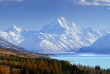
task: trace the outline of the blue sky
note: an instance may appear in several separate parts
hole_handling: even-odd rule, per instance
[[[62,16],[66,19],[68,23],[71,22],[69,23],[73,22],[82,27],[92,27],[97,29],[101,29],[106,28],[110,26],[110,0],[0,0],[0,29],[3,30],[7,28],[12,25],[16,25],[18,27],[26,28],[30,30],[39,30],[41,29],[43,25],[47,24],[54,19],[59,17]]]

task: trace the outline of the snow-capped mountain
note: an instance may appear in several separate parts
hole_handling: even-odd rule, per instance
[[[28,37],[37,31],[29,31],[25,29],[21,29],[19,26],[18,28],[14,25],[12,26],[7,29],[3,31],[0,31],[0,37],[1,37],[12,43],[16,45],[19,45],[23,40],[24,42],[24,39]]]
[[[78,51],[81,53],[83,52],[84,53],[93,53],[106,54],[110,54],[110,33],[109,33],[105,35],[95,41],[91,46],[82,48]]]
[[[0,31],[0,37],[1,37],[17,45],[29,50],[29,51],[36,52],[45,52],[49,53],[66,52],[74,52],[78,51],[81,47],[89,46],[90,45],[95,41],[105,34],[109,32],[110,32],[110,30],[108,29],[104,31],[98,31],[92,28],[82,28],[73,23],[67,23],[67,21],[62,17],[60,18],[58,18],[54,20],[48,24],[43,27],[40,31],[30,31],[25,29],[19,28],[18,28],[15,26],[13,26],[7,29],[8,30]]]
[[[17,44],[21,43],[24,39],[22,35],[21,37],[21,34],[20,34],[22,30],[20,29],[22,28],[17,28],[16,26],[12,26],[6,30],[2,31],[0,31],[0,36],[5,39],[8,40],[8,41],[13,43],[17,45]]]
[[[49,52],[47,53],[51,52],[49,53],[54,52],[73,52],[78,51],[78,49],[84,46],[88,46],[90,45],[96,40],[102,36],[102,35],[99,31],[95,31],[97,30],[91,28],[83,29],[73,23],[69,24],[67,23],[63,17],[59,18],[58,18],[50,23],[44,26],[39,32],[40,33],[36,33],[29,37],[24,40],[20,45],[21,46],[31,51],[36,52]]]
[[[27,50],[23,48],[13,44],[10,42],[2,38],[0,38],[0,47],[12,48],[13,49],[21,51],[27,52]]]

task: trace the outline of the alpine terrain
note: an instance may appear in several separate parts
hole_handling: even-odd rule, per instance
[[[29,51],[25,49],[14,44],[2,38],[0,38],[0,47],[4,47],[13,49],[25,52]]]
[[[110,32],[109,29],[107,29],[103,31],[99,31],[92,28],[82,28],[73,23],[67,23],[67,22],[63,17],[59,17],[61,18],[58,18],[54,20],[48,24],[43,27],[42,28],[40,31],[30,31],[25,29],[19,28],[18,28],[15,26],[13,26],[7,29],[8,30],[0,31],[0,36],[8,41],[26,49],[33,52],[39,52],[52,53],[69,52],[74,52],[78,51],[81,47],[89,46],[95,41],[105,34]]]
[[[106,54],[110,54],[110,33],[107,34],[103,36],[97,40],[90,46],[81,48],[79,51],[81,53],[93,53]]]

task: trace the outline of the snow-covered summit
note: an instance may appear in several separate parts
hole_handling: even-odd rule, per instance
[[[48,52],[46,53],[55,52],[73,52],[78,51],[78,49],[84,46],[88,46],[90,45],[96,40],[101,37],[101,36],[100,32],[99,32],[94,29],[90,29],[89,31],[89,28],[85,29],[83,29],[75,24],[74,23],[70,23],[68,24],[66,20],[62,17],[58,18],[54,20],[48,24],[43,27],[39,32],[40,33],[34,34],[23,41],[20,45],[20,46],[24,47],[29,50],[35,52]],[[28,45],[30,46],[27,46]]]
[[[0,37],[4,38],[5,39],[10,42],[11,42],[16,45],[18,45],[22,42],[28,37],[34,34],[35,33],[37,33],[37,31],[30,31],[25,28],[26,29],[19,28],[21,27],[15,27],[17,26],[13,25],[12,26],[6,29],[7,30],[0,31]]]
[[[105,34],[109,32],[110,32],[110,30],[108,29],[104,31],[106,32],[102,33],[102,31],[98,31],[92,28],[82,28],[79,26],[73,23],[68,23],[65,19],[64,17],[59,17],[61,18],[57,18],[51,22],[47,24],[43,27],[42,28],[40,31],[31,31],[16,27],[17,26],[13,26],[7,29],[8,30],[0,31],[0,36],[5,39],[8,40],[8,41],[25,48],[29,50],[29,51],[38,52],[56,53],[61,52],[74,52],[78,51],[81,47],[88,46],[89,46],[95,41]]]
[[[22,35],[21,37],[21,35],[22,30],[19,26],[19,28],[14,25],[12,26],[7,29],[3,31],[0,31],[0,36],[5,39],[9,41],[9,42],[13,42],[12,43],[17,45],[23,41],[24,40]]]
[[[67,28],[66,27],[66,22],[63,17],[59,18],[61,19],[57,18],[48,24],[43,27],[40,31],[44,33],[48,33],[52,34],[53,33],[57,34],[61,34],[65,32]]]
[[[5,30],[3,31],[7,32],[11,32],[9,31],[15,32],[19,32],[23,30],[19,27],[14,26],[16,25],[12,25],[12,26]]]

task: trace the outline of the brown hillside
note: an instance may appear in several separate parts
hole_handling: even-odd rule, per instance
[[[48,58],[48,57],[36,54],[33,53],[23,52],[16,50],[8,48],[2,47],[0,47],[0,55],[9,55],[7,56],[12,55],[22,57],[35,58]]]

